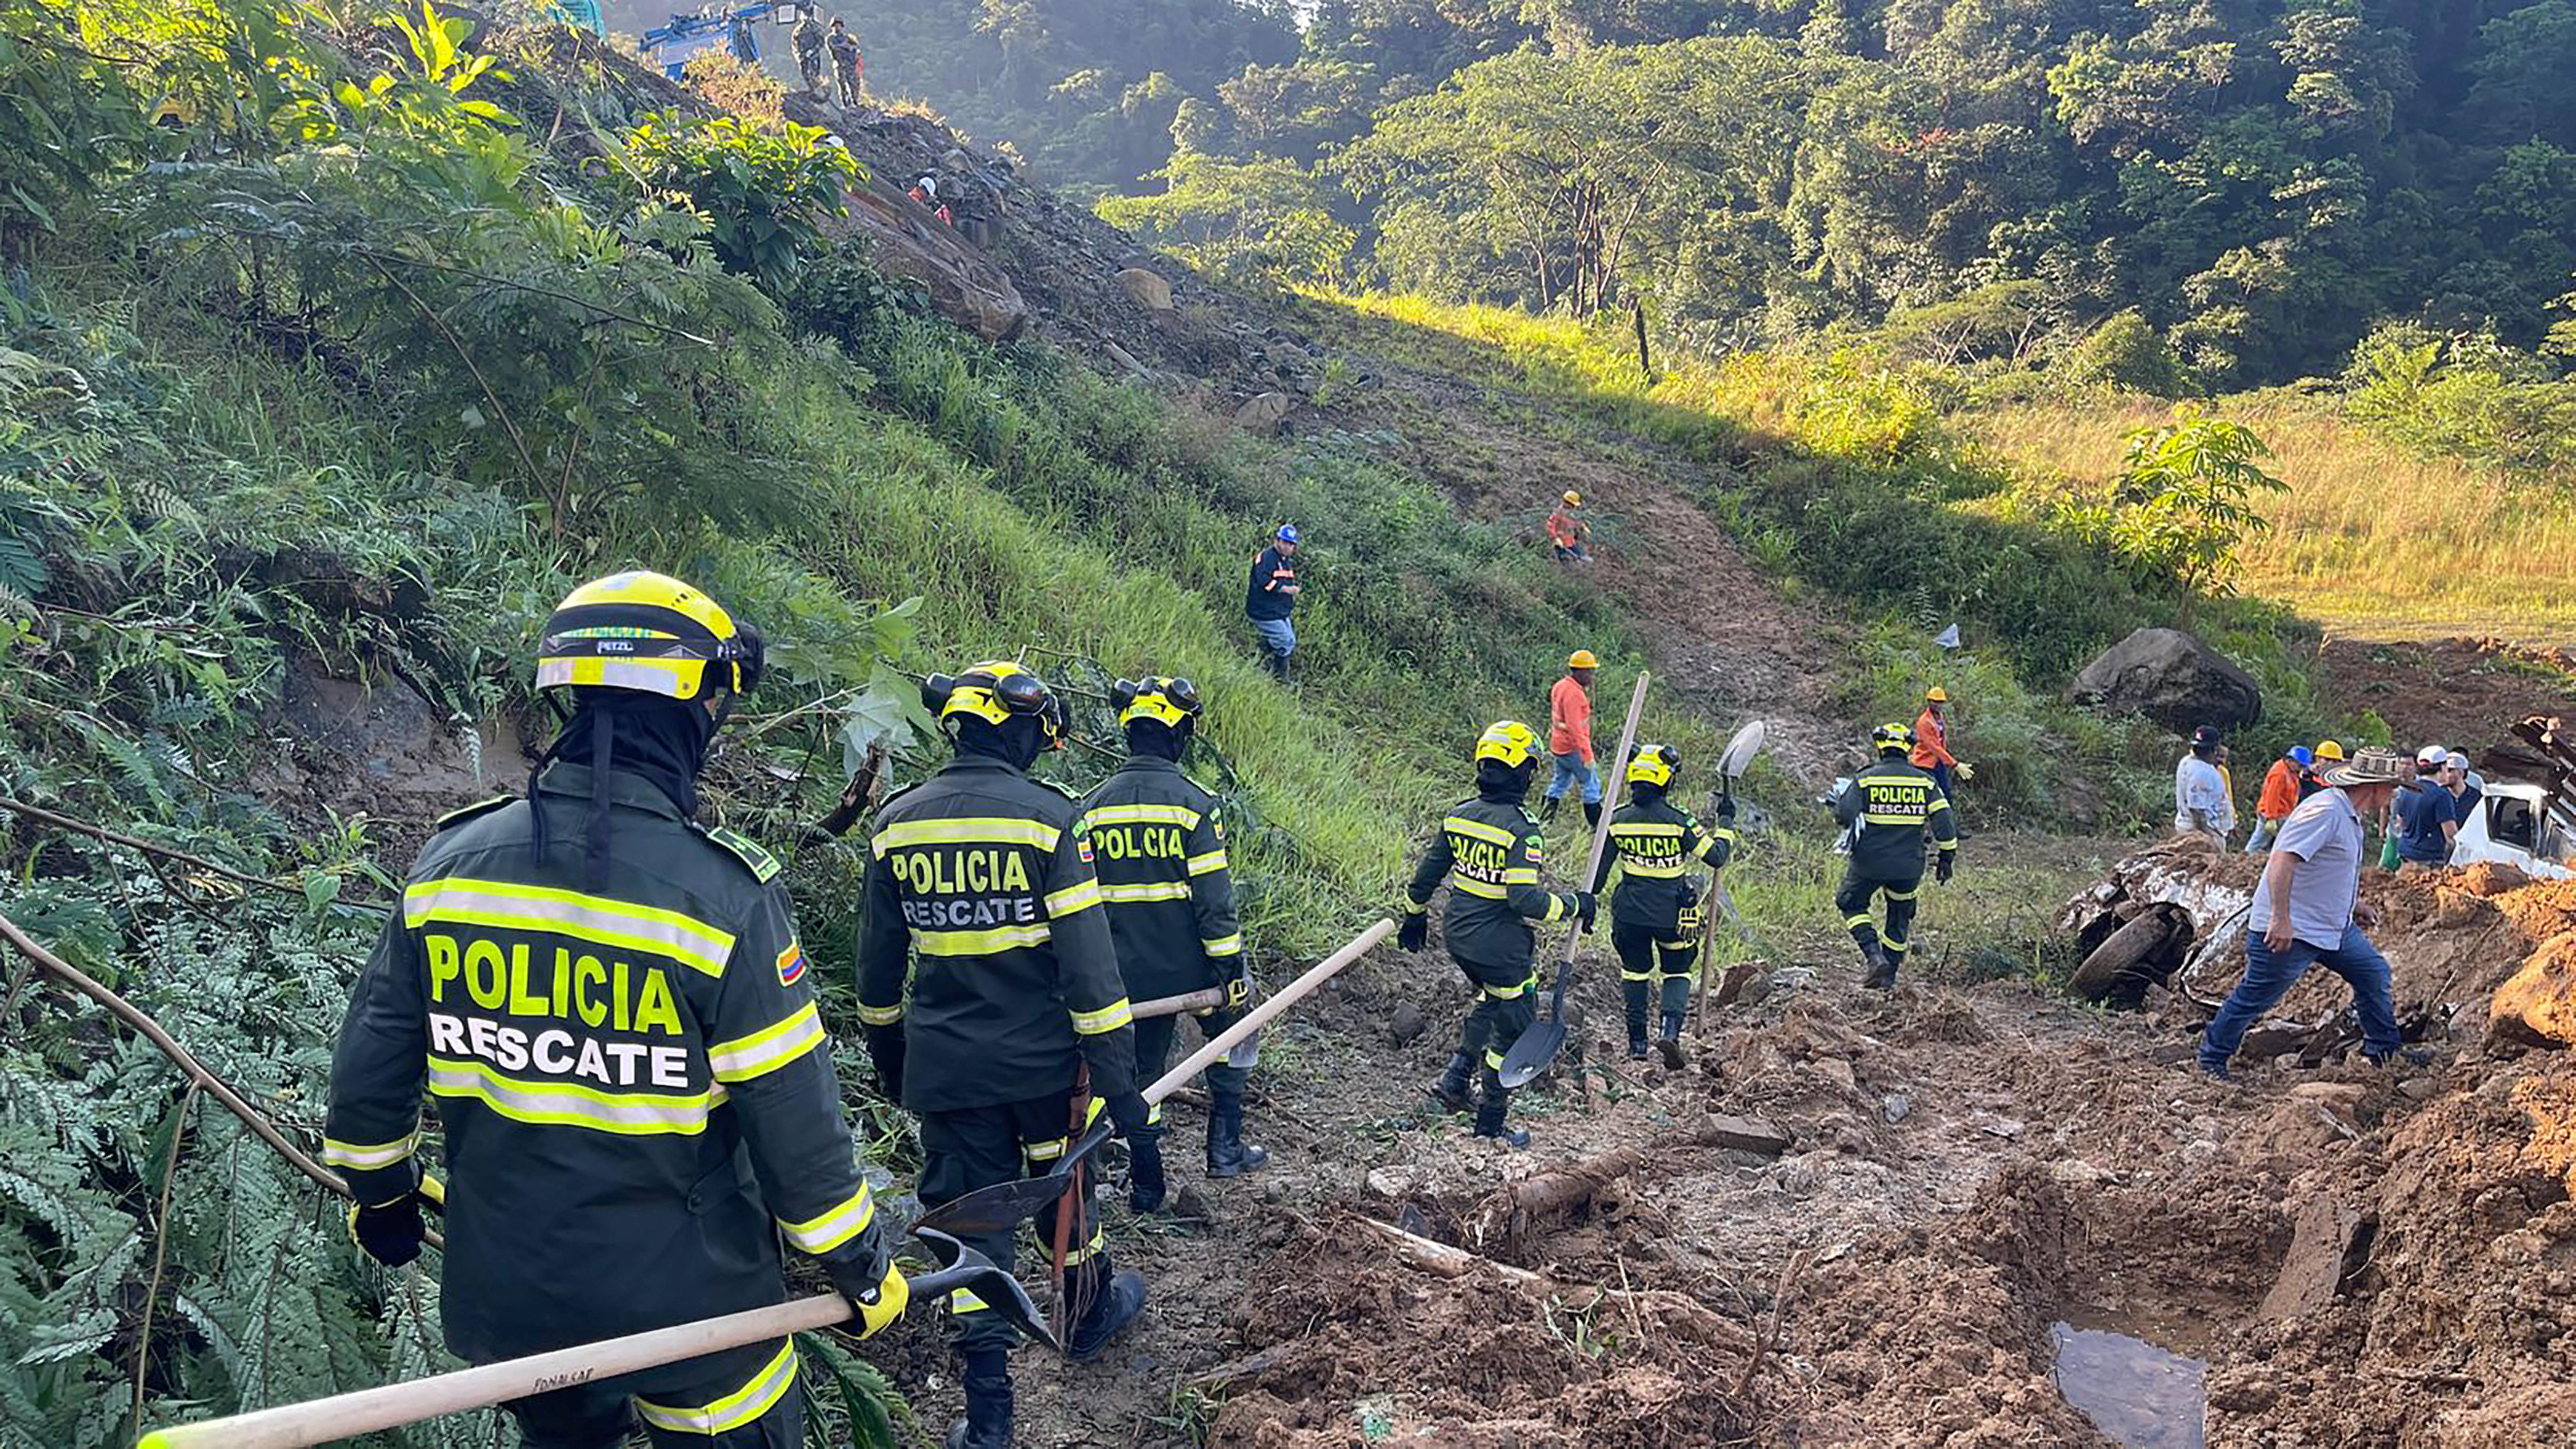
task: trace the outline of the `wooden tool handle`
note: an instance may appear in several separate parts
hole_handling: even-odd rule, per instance
[[[1203,990],[1150,1000],[1133,1006],[1131,1013],[1134,1019],[1141,1020],[1215,1009],[1225,1005],[1226,989],[1222,987],[1210,987]]]
[[[1381,918],[1358,936],[1250,1010],[1235,1025],[1208,1041],[1141,1093],[1149,1104],[1160,1102],[1258,1030],[1394,932],[1397,926],[1392,919]]]
[[[1634,742],[1650,677],[1642,670],[1637,677],[1610,778],[1602,782],[1604,800],[1600,818],[1594,827],[1593,838],[1580,888],[1588,893],[1599,878],[1601,861],[1605,853],[1612,815],[1611,803],[1615,798],[1615,783],[1621,780]],[[1577,928],[1568,934],[1563,961],[1568,967],[1572,963],[1582,931],[1578,922]],[[1561,969],[1558,989],[1561,998],[1565,974]]]

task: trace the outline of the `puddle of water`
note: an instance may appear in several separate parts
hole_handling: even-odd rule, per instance
[[[2106,1435],[2130,1449],[2204,1449],[2205,1361],[2178,1355],[2129,1335],[2105,1329],[2079,1327],[2062,1319],[2051,1326],[2056,1355],[2055,1381],[2064,1397]]]

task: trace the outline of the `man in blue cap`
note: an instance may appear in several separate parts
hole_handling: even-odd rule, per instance
[[[1289,679],[1289,660],[1297,642],[1290,618],[1300,588],[1293,563],[1300,541],[1299,530],[1292,524],[1282,524],[1271,543],[1257,554],[1250,574],[1246,613],[1263,646],[1265,666],[1283,683]]]
[[[2245,852],[2250,855],[2266,854],[2282,823],[2303,797],[2300,784],[2303,774],[2315,767],[2315,753],[2306,745],[2291,745],[2269,770],[2259,793],[2257,804],[2258,823],[2250,837]]]

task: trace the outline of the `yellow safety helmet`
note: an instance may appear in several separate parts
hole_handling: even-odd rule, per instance
[[[2326,739],[2320,741],[2314,748],[2313,755],[2318,762],[2335,761],[2339,762],[2347,760],[2346,752],[2339,742],[2332,739]]]
[[[1588,649],[1577,649],[1570,654],[1565,667],[1570,670],[1577,669],[1597,668],[1599,664],[1597,657]]]
[[[1569,489],[1563,493],[1562,500],[1564,504],[1572,506],[1580,506],[1582,502],[1581,495],[1577,491]]]
[[[1176,729],[1201,711],[1202,701],[1196,686],[1189,679],[1167,676],[1149,676],[1139,680],[1117,680],[1110,689],[1110,699],[1121,727],[1137,719],[1151,719]]]
[[[945,727],[952,720],[973,717],[1000,728],[1015,716],[1035,718],[1051,745],[1061,745],[1069,724],[1066,707],[1041,677],[1013,661],[985,661],[955,676],[935,674],[923,682],[922,700]]]
[[[538,688],[617,688],[661,695],[686,703],[723,689],[740,695],[754,689],[763,671],[765,651],[759,632],[737,622],[718,603],[686,583],[655,571],[630,570],[585,583],[566,596],[547,619],[540,642],[536,682]]]
[[[1532,760],[1537,749],[1538,737],[1526,724],[1511,719],[1494,722],[1479,736],[1472,757],[1476,763],[1492,760],[1515,770]]]
[[[1639,746],[1631,759],[1626,772],[1627,782],[1669,787],[1681,764],[1680,756],[1673,747],[1657,744]]]
[[[1917,741],[1912,727],[1900,722],[1888,722],[1877,727],[1872,733],[1872,743],[1877,750],[1900,749],[1911,750]]]
[[[1936,703],[1947,703],[1949,698],[1944,688],[1936,685],[1927,690],[1924,697],[1927,702]]]

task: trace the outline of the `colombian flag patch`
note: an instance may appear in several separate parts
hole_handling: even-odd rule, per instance
[[[1077,836],[1078,857],[1086,865],[1093,864],[1095,859],[1092,844],[1087,835]]]
[[[782,985],[792,985],[801,979],[806,970],[807,960],[799,941],[791,940],[787,947],[777,955],[776,962],[779,979]]]

